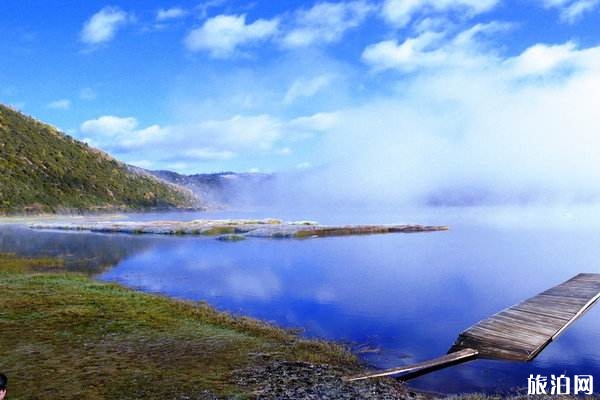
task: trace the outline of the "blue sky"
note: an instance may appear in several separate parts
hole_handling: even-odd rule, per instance
[[[488,0],[264,1],[244,2],[228,0],[196,1],[62,1],[4,0],[0,7],[0,102],[11,105],[129,163],[152,169],[168,169],[189,173],[229,170],[274,172],[316,169],[331,182],[378,191],[392,190],[374,182],[373,168],[396,186],[419,188],[455,185],[499,185],[510,191],[525,187],[554,187],[574,193],[600,171],[596,114],[600,104],[600,0]]]

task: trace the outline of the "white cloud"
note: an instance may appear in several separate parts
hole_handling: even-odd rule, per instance
[[[470,28],[460,32],[451,37],[445,32],[438,32],[426,31],[401,43],[395,40],[387,40],[367,46],[361,56],[362,60],[376,71],[391,69],[397,69],[408,72],[437,67],[445,68],[477,66],[482,62],[481,58],[488,58],[494,56],[480,51],[483,44],[482,39],[492,34],[508,29],[511,25],[494,22],[484,24],[477,24]]]
[[[386,97],[365,96],[360,106],[349,106],[334,112],[310,114],[286,121],[267,114],[243,115],[171,126],[142,129],[135,119],[106,116],[82,125],[82,130],[105,133],[94,136],[108,145],[125,142],[127,138],[145,138],[139,147],[119,147],[123,158],[154,160],[156,168],[175,163],[189,172],[198,171],[209,162],[213,165],[256,166],[262,156],[273,157],[292,168],[305,160],[314,167],[296,174],[311,176],[305,181],[291,182],[286,191],[315,204],[348,204],[353,201],[421,201],[437,194],[439,199],[458,199],[492,195],[496,201],[514,201],[543,193],[542,199],[568,200],[592,193],[600,194],[600,160],[597,156],[600,140],[597,127],[597,111],[600,107],[600,48],[581,48],[571,42],[559,44],[537,44],[512,57],[504,57],[479,42],[500,26],[482,24],[453,34],[441,32],[439,37],[421,37],[421,46],[401,63],[392,63],[390,67],[405,72],[405,65],[421,65],[420,56],[430,61],[429,51],[444,57],[413,74],[385,73]],[[310,136],[314,142],[297,142]],[[322,187],[330,188],[324,196]]]
[[[93,146],[100,147],[105,150],[118,152],[136,149],[140,149],[147,145],[151,145],[161,141],[168,135],[168,130],[164,129],[157,125],[152,125],[142,129],[138,129],[138,122],[136,118],[130,117],[120,117],[107,115],[91,120],[87,120],[81,124],[80,131],[86,136],[82,139]]]
[[[448,27],[453,26],[453,22],[448,19],[442,16],[437,16],[435,17],[427,17],[422,19],[415,23],[413,27],[413,31],[418,34],[429,31],[442,32],[448,29]]]
[[[287,188],[309,203],[319,200],[322,205],[380,202],[394,204],[431,199],[460,202],[478,198],[493,202],[566,202],[600,198],[600,159],[597,154],[600,143],[597,125],[597,111],[600,107],[600,47],[580,48],[569,42],[558,45],[535,45],[512,58],[503,58],[482,48],[469,47],[473,57],[467,66],[442,63],[434,69],[424,69],[413,75],[388,76],[387,84],[396,89],[390,97],[370,98],[364,105],[339,111],[321,141],[314,159],[330,163]],[[321,187],[330,187],[327,197],[322,195]]]
[[[600,3],[600,0],[542,0],[545,7],[548,8],[555,8],[560,10],[560,17],[563,22],[572,24],[582,17],[585,13],[589,12],[597,8]]]
[[[562,45],[557,45],[551,46],[543,44],[537,44],[525,50],[522,54],[507,61],[507,63],[512,69],[516,75],[538,75],[547,73],[555,70],[561,67],[568,66],[573,60],[573,55],[575,48],[575,43],[569,42]]]
[[[71,101],[68,99],[61,99],[49,103],[46,107],[57,110],[69,110],[71,107]]]
[[[81,124],[81,132],[88,134],[98,134],[108,136],[113,136],[130,132],[137,127],[138,123],[136,119],[132,117],[122,117],[112,116],[103,116],[93,120],[88,120]]]
[[[308,46],[317,43],[332,43],[340,40],[345,32],[360,25],[364,20],[375,8],[367,2],[361,0],[357,1],[333,3],[329,2],[318,3],[310,9],[297,11],[293,25],[294,27],[285,34],[282,39],[283,45],[287,47],[299,47]]]
[[[597,7],[600,1],[596,0],[581,0],[573,3],[571,5],[561,12],[561,18],[565,21],[569,23],[573,23],[577,20],[585,13],[591,11]]]
[[[198,149],[186,150],[181,154],[182,158],[187,159],[207,161],[218,160],[228,160],[233,158],[237,155],[235,152],[224,150],[217,150],[210,148],[196,148]]]
[[[442,37],[437,33],[427,32],[417,37],[406,39],[403,43],[399,44],[396,40],[387,40],[368,46],[363,52],[361,57],[363,61],[370,65],[376,70],[381,70],[397,68],[409,71],[443,63],[447,59],[448,55],[444,50],[428,50],[432,43]]]
[[[573,41],[557,45],[537,44],[528,48],[518,55],[503,61],[502,72],[506,77],[519,80],[530,78],[534,83],[536,78],[544,78],[541,83],[560,85],[573,80],[580,76],[591,76],[596,72],[600,71],[600,47],[585,48],[581,49]]]
[[[130,19],[127,13],[116,7],[105,7],[94,15],[85,23],[81,32],[81,41],[87,44],[95,45],[107,42],[113,39],[118,29],[127,23]]]
[[[321,112],[308,116],[298,117],[288,122],[288,127],[294,130],[313,132],[326,132],[337,124],[339,116],[339,113],[329,112],[330,113]]]
[[[186,37],[184,42],[188,49],[192,51],[208,51],[211,56],[217,58],[225,58],[233,55],[239,47],[266,40],[273,36],[278,31],[279,20],[275,19],[269,20],[259,19],[251,23],[247,24],[245,15],[220,15],[206,20],[202,26],[191,31]]]
[[[80,127],[80,138],[91,146],[100,148],[126,161],[139,159],[141,153],[146,160],[153,160],[155,165],[165,162],[172,163],[183,163],[188,167],[198,162],[231,160],[241,154],[246,155],[276,153],[275,144],[283,137],[282,122],[268,115],[238,116],[222,120],[209,120],[196,123],[166,126],[153,125],[141,128],[136,118],[105,115],[95,119],[83,122]]]
[[[330,85],[336,76],[329,74],[323,74],[318,76],[310,78],[299,78],[293,82],[287,91],[284,97],[284,103],[289,104],[300,98],[313,96]]]
[[[246,23],[246,15],[219,15],[208,19],[199,27],[190,31],[183,42],[190,51],[208,51],[211,56],[217,58],[225,58],[234,55],[240,47],[270,40],[275,39],[284,47],[289,48],[304,47],[316,44],[331,43],[339,41],[348,30],[359,26],[377,7],[364,0],[357,0],[348,2],[319,2],[309,9],[301,9],[293,12],[291,18],[287,16],[281,16],[270,19],[259,19],[251,23]],[[280,22],[285,19],[285,26]]]
[[[163,9],[159,9],[156,14],[156,20],[159,21],[163,21],[177,19],[184,17],[189,13],[187,11],[183,9],[178,7],[173,7],[175,8]]]
[[[382,9],[382,14],[385,20],[394,25],[401,27],[405,26],[410,23],[416,13],[441,13],[451,11],[461,11],[468,16],[476,15],[490,10],[496,6],[500,0],[385,0]]]
[[[190,144],[197,143],[202,143],[202,147],[207,147],[220,150],[237,151],[246,151],[253,152],[270,150],[273,146],[282,136],[282,125],[280,121],[267,114],[252,116],[244,116],[238,115],[226,120],[210,120],[199,123],[174,128],[174,133],[181,138],[185,137],[190,140]]]

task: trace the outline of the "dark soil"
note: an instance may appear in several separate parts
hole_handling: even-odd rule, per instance
[[[409,392],[401,382],[391,379],[377,379],[352,382],[346,382],[341,378],[349,373],[341,368],[326,365],[296,362],[275,362],[265,367],[238,372],[237,384],[243,387],[247,387],[251,397],[255,399],[378,399],[382,400],[393,399],[414,399],[422,396],[415,393]]]

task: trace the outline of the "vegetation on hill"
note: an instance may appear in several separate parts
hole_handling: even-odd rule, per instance
[[[183,190],[160,181],[150,176],[135,171],[106,154],[72,138],[52,127],[5,106],[0,105],[0,214],[30,212],[55,212],[81,210],[135,209],[154,208],[185,207],[192,206],[194,201],[192,196]]]

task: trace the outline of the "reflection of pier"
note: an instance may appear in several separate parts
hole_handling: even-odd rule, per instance
[[[357,380],[384,376],[404,374],[416,375],[478,358],[529,361],[536,357],[550,342],[554,340],[568,327],[591,307],[600,297],[600,274],[579,274],[569,280],[523,302],[506,309],[474,325],[460,334],[447,355],[425,362],[348,378],[348,380]]]

